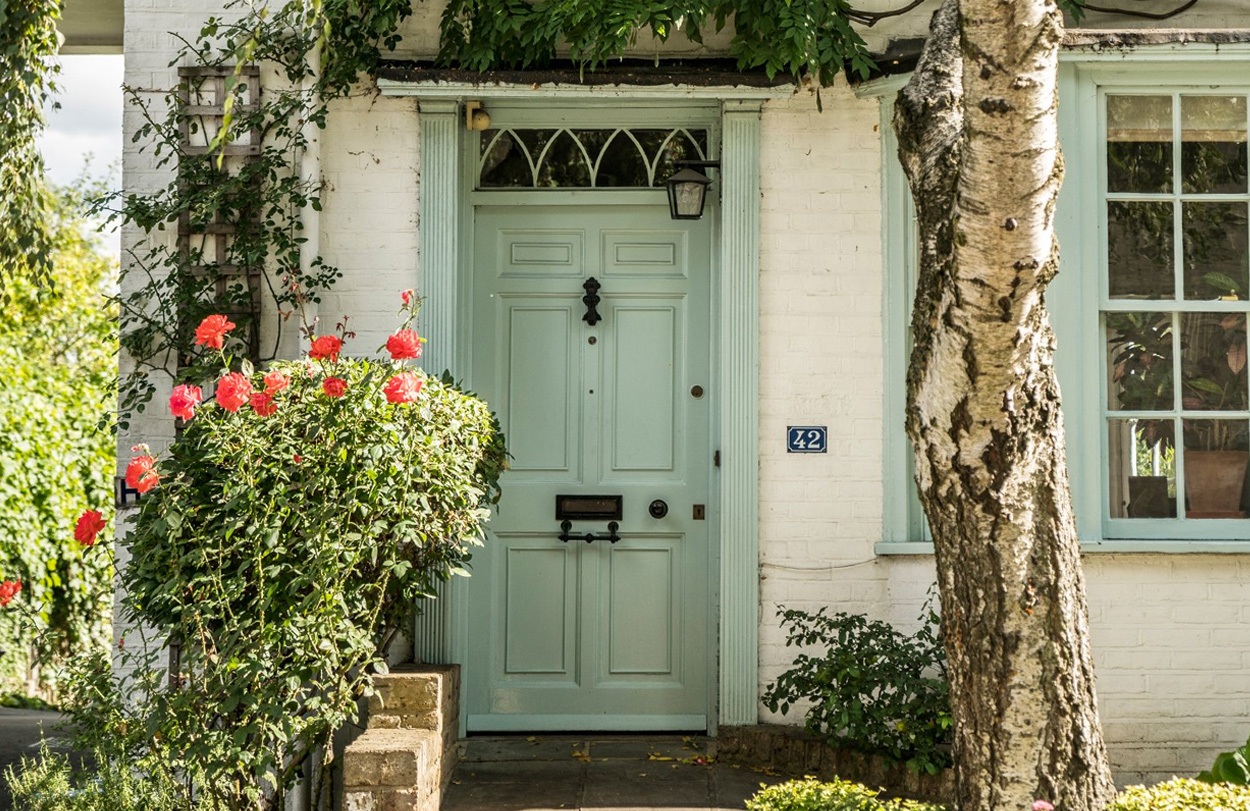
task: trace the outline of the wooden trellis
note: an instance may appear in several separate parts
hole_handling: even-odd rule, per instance
[[[228,176],[260,158],[262,133],[259,128],[236,129],[232,141],[224,145],[212,146],[212,140],[224,123],[226,101],[232,92],[236,93],[232,114],[237,119],[257,111],[261,94],[259,67],[245,66],[239,69],[224,67],[179,67],[180,137],[181,161],[205,161],[202,169]],[[213,279],[214,301],[226,304],[222,309],[239,327],[238,335],[245,337],[251,361],[257,362],[259,354],[259,326],[262,267],[239,264],[232,260],[232,245],[240,229],[258,221],[256,212],[231,212],[233,219],[219,208],[193,216],[186,210],[180,216],[178,226],[178,244],[183,270],[197,277]],[[235,90],[240,84],[247,87],[240,93]],[[195,329],[192,325],[182,325],[182,329]]]

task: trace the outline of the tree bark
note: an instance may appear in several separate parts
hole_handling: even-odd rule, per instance
[[[914,75],[899,96],[894,124],[920,223],[920,266],[912,329],[914,345],[908,377],[907,431],[914,445],[917,485],[934,540],[955,725],[954,754],[959,811],[1023,810],[1040,798],[1065,811],[1100,811],[1114,793],[1098,717],[1083,578],[1064,454],[1064,431],[1053,361],[1054,338],[1044,303],[1044,289],[1059,267],[1052,217],[1063,170],[1056,125],[1058,51],[1063,21],[1053,0],[947,0],[934,17],[930,37]]]

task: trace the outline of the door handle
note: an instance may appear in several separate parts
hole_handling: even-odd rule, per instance
[[[571,540],[582,540],[589,544],[598,540],[606,540],[613,544],[617,542],[621,539],[617,532],[619,528],[619,523],[615,521],[609,522],[607,526],[608,530],[608,534],[602,535],[597,535],[593,533],[586,533],[583,535],[573,535],[569,533],[572,528],[572,522],[568,520],[564,520],[560,525],[562,532],[558,537],[561,541],[566,543]]]
[[[582,285],[587,294],[581,299],[588,309],[581,319],[591,326],[595,326],[602,319],[596,308],[601,300],[598,293],[601,287],[600,283],[593,277],[589,277]]]

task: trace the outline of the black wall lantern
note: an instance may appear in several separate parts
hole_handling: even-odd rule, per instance
[[[699,220],[703,214],[708,188],[713,180],[694,167],[719,167],[719,161],[677,161],[678,165],[684,166],[666,181],[669,201],[671,218],[675,220]]]

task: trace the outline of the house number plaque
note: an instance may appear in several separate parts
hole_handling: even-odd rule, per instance
[[[787,453],[827,453],[827,426],[787,426]]]

